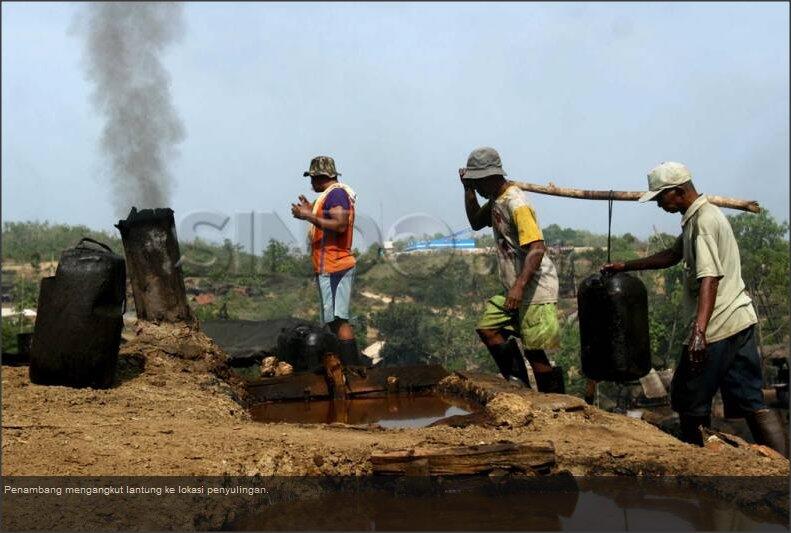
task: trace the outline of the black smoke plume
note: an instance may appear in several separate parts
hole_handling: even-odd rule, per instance
[[[183,35],[183,5],[174,3],[140,2],[84,3],[76,26],[86,36],[85,57],[88,79],[94,83],[93,104],[105,120],[100,144],[109,164],[115,206],[118,216],[125,216],[131,207],[148,208],[168,206],[173,180],[169,166],[177,152],[176,147],[185,137],[184,127],[173,105],[170,90],[170,77],[162,62],[163,52]]]

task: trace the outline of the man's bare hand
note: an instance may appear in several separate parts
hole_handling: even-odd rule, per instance
[[[691,369],[693,373],[699,372],[705,364],[707,356],[707,341],[705,335],[705,331],[698,327],[697,324],[693,324],[688,344],[688,357]]]
[[[524,293],[524,288],[518,285],[514,285],[507,294],[505,303],[504,308],[509,311],[518,310],[521,305],[523,299]]]
[[[459,171],[460,180],[465,190],[474,190],[474,185],[473,180],[463,178],[466,174],[466,168],[460,168]]]
[[[303,220],[307,220],[312,214],[312,204],[301,194],[297,203],[291,205],[291,209],[293,217],[299,219]]]

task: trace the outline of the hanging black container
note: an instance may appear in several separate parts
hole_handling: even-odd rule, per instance
[[[591,275],[582,282],[577,292],[580,332],[582,372],[586,377],[598,381],[612,381],[617,382],[632,381],[645,375],[651,370],[651,359],[648,320],[647,292],[643,283],[636,277],[624,273]]]
[[[295,371],[311,371],[322,367],[322,357],[328,351],[337,352],[336,337],[331,333],[317,326],[307,325],[300,325],[293,328],[283,330],[279,336],[277,354],[278,359],[285,361],[292,365]]]
[[[116,370],[125,303],[126,285],[126,271],[124,258],[113,253],[108,246],[85,237],[73,248],[65,251],[61,256],[55,276],[42,279],[30,357],[30,378],[33,383],[82,387],[106,388],[112,386]]]

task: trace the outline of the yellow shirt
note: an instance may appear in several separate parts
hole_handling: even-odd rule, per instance
[[[706,331],[707,342],[715,342],[731,336],[757,322],[757,317],[741,275],[740,255],[737,243],[730,224],[719,208],[709,203],[705,196],[701,195],[688,209],[682,218],[683,231],[674,244],[675,252],[683,254],[684,313],[688,326],[696,319],[700,279],[706,277],[717,277],[719,281],[714,309]]]

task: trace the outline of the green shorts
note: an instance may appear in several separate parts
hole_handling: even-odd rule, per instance
[[[518,311],[508,311],[504,309],[506,297],[502,295],[496,295],[488,300],[483,314],[477,324],[475,329],[503,329],[520,335],[524,349],[529,350],[550,350],[559,348],[559,336],[560,330],[555,303],[549,303],[522,305]]]

